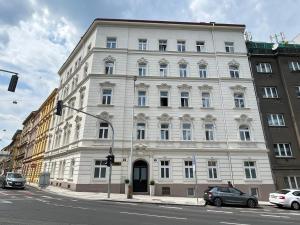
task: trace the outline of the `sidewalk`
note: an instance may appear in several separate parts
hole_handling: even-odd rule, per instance
[[[76,199],[95,200],[114,201],[118,202],[141,203],[155,204],[174,205],[203,206],[204,202],[203,198],[198,198],[198,204],[196,198],[180,197],[170,197],[160,196],[138,195],[133,195],[133,199],[127,199],[127,196],[124,194],[118,194],[112,193],[109,200],[107,197],[107,193],[91,192],[77,192],[53,186],[49,186],[45,188],[40,188],[35,184],[26,184],[32,187],[38,188],[43,191],[67,197],[78,198]],[[266,206],[271,205],[269,202],[259,201],[259,206]]]

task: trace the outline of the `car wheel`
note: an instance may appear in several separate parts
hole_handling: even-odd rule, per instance
[[[292,202],[291,207],[291,208],[295,210],[299,210],[300,208],[300,206],[298,202]]]
[[[214,201],[214,205],[218,207],[221,207],[222,205],[222,200],[219,198],[215,198]]]
[[[253,199],[249,199],[247,202],[247,206],[250,208],[255,208],[256,207],[256,203]]]

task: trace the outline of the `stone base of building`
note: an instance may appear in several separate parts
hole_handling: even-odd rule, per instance
[[[202,197],[205,190],[210,186],[214,186],[215,184],[202,184],[198,184],[196,189],[195,184],[179,184],[181,183],[173,184],[175,183],[169,184],[161,184],[157,183],[155,186],[155,195],[158,196],[188,197]],[[76,184],[64,181],[52,180],[50,183],[51,185],[79,192],[101,192],[106,193],[108,188],[108,184]],[[272,184],[238,184],[234,186],[245,193],[251,193],[251,188],[257,189],[258,195],[258,199],[262,201],[268,201],[269,193],[274,192],[276,187]],[[125,184],[111,184],[111,193],[125,193]],[[136,193],[134,194],[149,194],[150,188],[148,186],[148,192]],[[216,184],[220,186],[225,186],[227,185],[222,185]]]

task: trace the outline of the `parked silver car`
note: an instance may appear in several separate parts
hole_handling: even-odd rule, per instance
[[[284,207],[291,208],[297,210],[299,210],[300,208],[300,190],[296,189],[283,189],[279,191],[278,191],[275,193],[270,193],[269,196],[269,202],[278,206],[279,207]]]
[[[22,174],[18,173],[11,172],[7,172],[7,174],[0,177],[0,187],[4,188],[8,187],[13,188],[17,188],[24,189],[25,187],[26,181]]]

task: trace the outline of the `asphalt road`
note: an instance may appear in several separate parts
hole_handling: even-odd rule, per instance
[[[64,197],[52,194],[32,188],[28,188],[24,191],[20,190],[0,189],[0,225],[100,225],[166,225],[180,225],[184,224],[201,225],[281,225],[289,224],[288,225],[299,224],[300,218],[300,211],[296,211],[285,209],[279,209],[275,207],[268,207],[253,209],[234,207],[222,207],[218,208],[213,206],[201,207],[174,206],[168,205],[141,204],[121,202],[114,202],[86,200]]]

